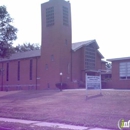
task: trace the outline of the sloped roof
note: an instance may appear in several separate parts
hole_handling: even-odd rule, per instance
[[[119,57],[121,58],[116,58],[108,59],[106,60],[111,61],[124,60],[130,60],[130,57]]]
[[[101,62],[106,63],[107,63],[109,62],[103,59],[101,59]]]
[[[29,58],[41,56],[41,50],[32,50],[34,51],[30,51],[18,53],[12,54],[10,58],[4,59],[0,59],[0,62],[5,61],[15,60],[20,59]]]
[[[12,54],[10,58],[4,59],[0,59],[0,62],[7,61],[15,60],[28,58],[37,57],[41,56],[41,50],[32,50],[34,51],[29,51],[25,52]],[[100,48],[99,47],[96,41],[97,40],[89,40],[87,41],[80,42],[72,43],[72,50],[75,51],[79,49],[84,46],[89,45],[93,43],[96,47],[98,49]],[[103,55],[99,52],[99,49],[98,51],[98,52],[102,59],[103,57],[104,59]]]
[[[96,48],[99,49],[99,47],[96,41],[97,40],[87,40],[89,41],[84,41],[80,42],[72,43],[72,50],[75,51],[76,51],[82,47],[85,46],[92,44],[95,44]],[[98,54],[102,57],[100,58],[104,58],[104,56],[99,52],[101,51],[97,50]]]
[[[75,51],[79,49],[84,46],[89,45],[93,43],[96,45],[97,49],[99,49],[99,47],[96,41],[97,40],[87,40],[89,41],[84,41],[80,42],[72,43],[72,50]]]
[[[97,51],[98,53],[101,57],[101,58],[105,58],[104,57],[98,49]]]

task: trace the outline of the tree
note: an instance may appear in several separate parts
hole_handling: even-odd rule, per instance
[[[40,48],[39,44],[35,44],[25,43],[21,45],[20,44],[15,47],[14,46],[14,51],[15,53],[20,52],[24,52],[34,50],[39,50]]]
[[[10,24],[14,21],[13,20],[10,16],[6,9],[6,6],[0,6],[0,58],[8,58],[13,52],[13,46],[12,48],[13,41],[17,39],[17,34],[16,36],[17,30],[17,28],[16,28]]]
[[[109,69],[113,68],[112,67],[112,63],[108,62],[106,64],[106,68]]]

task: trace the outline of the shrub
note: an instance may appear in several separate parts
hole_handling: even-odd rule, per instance
[[[81,88],[85,88],[85,83],[81,81],[78,82],[78,87]]]
[[[67,84],[66,83],[62,83],[62,86],[61,83],[56,83],[56,87],[61,90],[63,89],[67,89]]]

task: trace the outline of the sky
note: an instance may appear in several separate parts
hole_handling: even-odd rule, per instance
[[[106,59],[121,57],[129,57],[130,55],[130,7],[130,1],[128,0],[69,0],[71,4],[72,26],[72,43],[77,42],[90,40],[95,39],[100,47],[99,50],[105,58]],[[18,30],[17,34],[18,38],[14,43],[15,45],[20,44],[22,44],[28,42],[33,43],[37,43],[41,44],[41,4],[49,0],[0,0],[0,5],[5,5],[7,8],[7,10],[12,18],[14,19],[13,24]]]

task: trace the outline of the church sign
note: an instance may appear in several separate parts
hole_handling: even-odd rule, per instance
[[[91,89],[101,89],[101,76],[90,76],[86,74],[86,89],[90,90]]]

